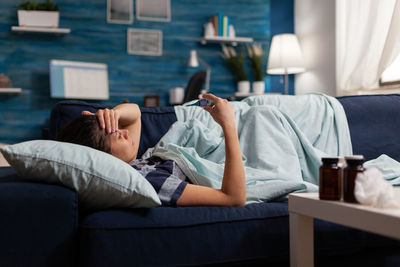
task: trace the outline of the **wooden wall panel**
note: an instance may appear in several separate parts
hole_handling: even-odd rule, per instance
[[[204,46],[199,43],[203,30],[203,25],[209,17],[219,12],[229,15],[238,35],[252,37],[259,42],[263,42],[266,51],[270,40],[270,0],[171,0],[171,9],[172,21],[165,23],[134,20],[132,25],[106,24],[106,0],[55,0],[61,11],[60,27],[70,28],[72,33],[62,36],[38,34],[17,34],[10,31],[11,25],[17,25],[17,0],[1,0],[0,5],[0,73],[4,73],[12,79],[13,87],[23,88],[23,93],[16,95],[0,95],[0,142],[11,143],[40,138],[50,114],[51,107],[59,100],[50,98],[49,71],[49,59],[59,59],[107,63],[109,70],[110,100],[102,103],[119,104],[126,98],[141,105],[144,95],[157,94],[161,96],[161,105],[167,105],[169,89],[178,86],[185,87],[191,75],[199,69],[189,69],[186,65],[190,49],[197,49],[200,56],[212,66],[211,81],[210,87],[212,92],[222,97],[226,97],[236,92],[236,82],[218,54],[221,50],[219,45],[215,44]],[[163,30],[163,56],[146,56],[128,55],[126,51],[126,32],[129,27],[135,28]],[[269,78],[266,82],[269,89]]]

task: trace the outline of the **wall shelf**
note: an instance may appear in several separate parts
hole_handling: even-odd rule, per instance
[[[36,27],[18,26],[12,26],[11,29],[12,31],[17,32],[26,32],[43,33],[47,33],[52,34],[50,33],[59,34],[66,34],[70,33],[71,30],[67,28],[56,28],[40,27]]]
[[[0,88],[0,94],[17,94],[22,92],[22,89],[20,88]]]
[[[235,38],[218,36],[214,36],[212,37],[205,37],[200,40],[201,44],[206,45],[204,44],[211,43],[230,43],[234,46],[235,46],[239,43],[249,43],[253,42],[253,38],[247,37],[233,37]]]

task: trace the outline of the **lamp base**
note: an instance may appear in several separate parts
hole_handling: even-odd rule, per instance
[[[284,94],[287,95],[288,95],[289,87],[288,89],[289,85],[288,74],[286,71],[285,76],[285,85]]]

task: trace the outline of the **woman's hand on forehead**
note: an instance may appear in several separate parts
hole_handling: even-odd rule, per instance
[[[117,131],[118,129],[118,123],[120,116],[118,110],[110,109],[100,109],[95,113],[94,113],[87,111],[82,111],[82,115],[94,115],[97,117],[99,124],[102,129],[105,129],[106,133],[113,133]]]

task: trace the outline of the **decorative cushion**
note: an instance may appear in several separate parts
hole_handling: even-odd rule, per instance
[[[3,167],[10,166],[7,161],[6,161],[1,153],[0,154],[0,167]],[[0,143],[0,148],[6,145],[7,144],[4,144]]]
[[[113,207],[151,207],[160,205],[161,203],[154,189],[148,181],[138,172],[128,164],[109,154],[84,146],[73,144],[54,141],[42,140],[35,140],[7,146],[0,149],[7,160],[19,175],[35,181],[61,184],[78,192],[79,199],[84,209],[103,209]]]

